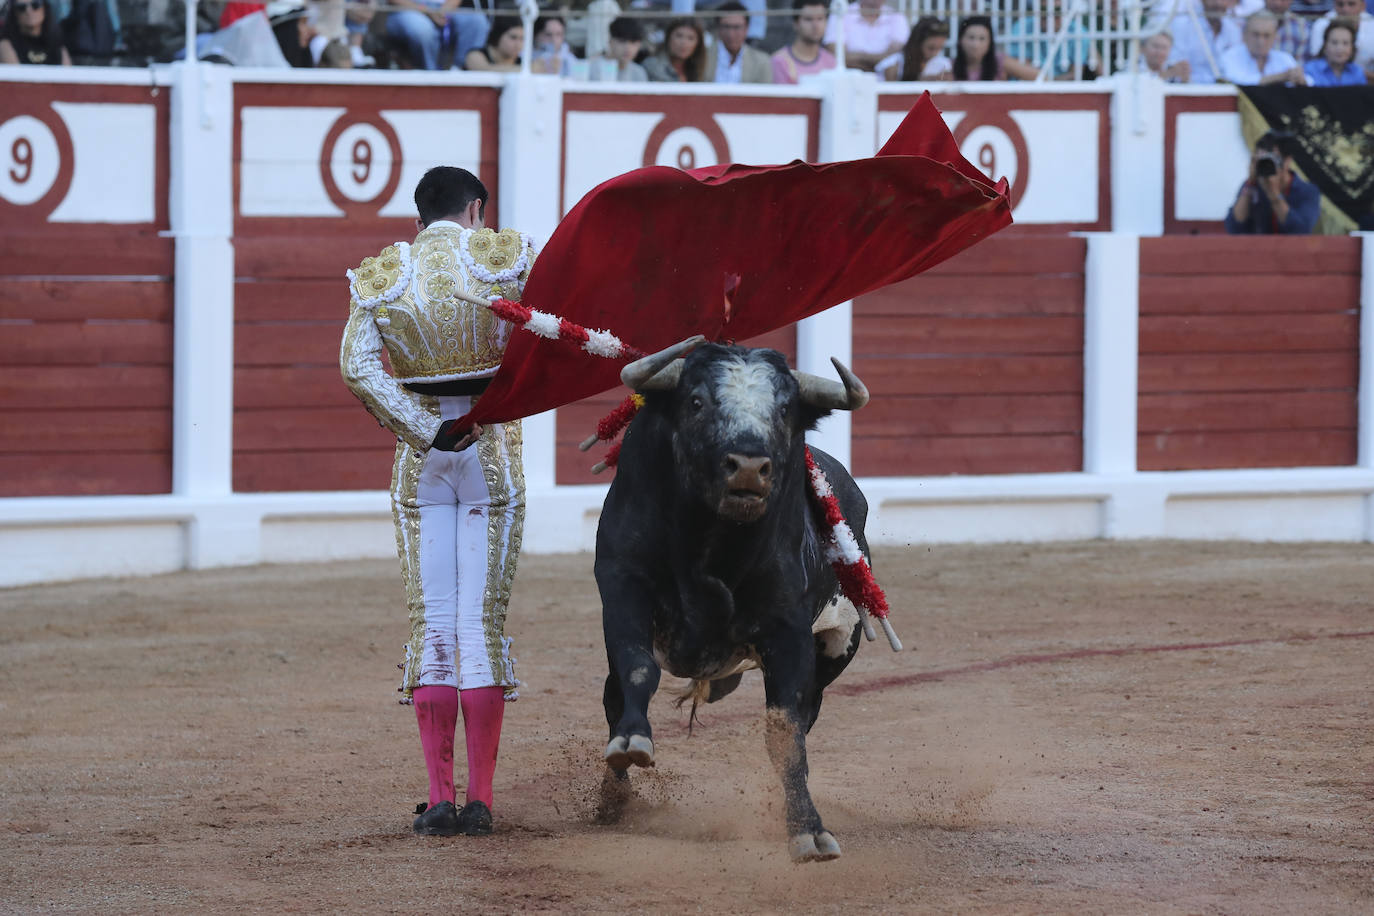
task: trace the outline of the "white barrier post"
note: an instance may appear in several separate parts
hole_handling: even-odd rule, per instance
[[[1167,153],[1164,148],[1164,84],[1162,80],[1128,75],[1117,75],[1110,103],[1112,230],[1150,236],[1163,234],[1164,210],[1164,157]]]
[[[559,223],[562,97],[562,79],[548,76],[519,74],[508,77],[501,95],[500,114],[499,187],[494,190],[502,224],[532,235],[541,248]],[[577,548],[558,539],[548,545],[540,541],[540,532],[557,529],[540,516],[549,510],[549,501],[536,495],[541,491],[546,493],[555,487],[555,415],[552,410],[523,420],[524,460],[530,521],[526,526],[526,547],[533,551]]]
[[[1084,341],[1083,470],[1089,474],[1130,477],[1137,472],[1137,431],[1139,320],[1139,237],[1129,233],[1086,233]],[[1107,500],[1101,527],[1104,537],[1135,537],[1158,536],[1164,531],[1163,495],[1138,487],[1122,487]]]
[[[232,490],[234,278],[232,175],[232,81],[228,67],[198,63],[191,58],[174,66],[171,118],[170,223],[175,242],[173,388],[173,494],[197,500],[227,500]],[[187,540],[187,565],[192,568],[257,561],[257,518],[237,518],[226,504],[224,512],[197,512]]]
[[[819,159],[823,162],[846,161],[874,156],[877,136],[877,84],[872,74],[836,69],[817,77],[826,90],[820,106]],[[797,323],[797,369],[825,377],[836,377],[831,361],[832,356],[852,368],[852,302],[845,302]],[[822,422],[819,429],[808,434],[807,442],[829,453],[847,467],[851,467],[851,415],[845,411],[838,411]]]
[[[1359,377],[1357,393],[1357,465],[1362,468],[1374,468],[1374,365],[1370,365],[1374,358],[1374,232],[1355,233],[1361,240],[1361,267],[1359,341]],[[1364,541],[1374,541],[1374,494],[1365,496]]]

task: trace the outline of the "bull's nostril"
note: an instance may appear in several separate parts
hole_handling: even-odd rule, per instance
[[[734,456],[727,456],[724,460],[724,468],[728,474],[735,474],[739,469],[739,464]]]
[[[764,460],[759,467],[758,471],[760,478],[767,478],[771,472],[771,462],[768,460]]]

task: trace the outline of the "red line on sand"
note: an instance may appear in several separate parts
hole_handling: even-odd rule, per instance
[[[958,667],[879,678],[862,683],[832,684],[826,692],[832,695],[855,695],[930,681],[939,681],[949,677],[1028,665],[1054,663],[1086,658],[1120,656],[1137,654],[1230,648],[1256,645],[1279,644],[1331,639],[1346,639],[1374,637],[1374,630],[1325,634],[1300,634],[1283,637],[1182,644],[1095,649],[1078,649],[1055,653],[1014,655],[995,660],[974,663]]]

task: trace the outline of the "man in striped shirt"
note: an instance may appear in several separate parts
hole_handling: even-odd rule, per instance
[[[1293,0],[1266,0],[1264,7],[1278,19],[1278,28],[1275,48],[1291,55],[1301,64],[1309,58],[1308,49],[1309,35],[1307,21],[1292,12]]]
[[[777,84],[796,84],[802,75],[817,73],[837,66],[835,56],[823,47],[821,41],[826,31],[828,6],[824,0],[794,0],[794,41],[772,55],[773,82]]]

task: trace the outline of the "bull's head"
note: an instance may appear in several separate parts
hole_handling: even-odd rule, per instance
[[[765,516],[777,481],[791,473],[802,473],[801,451],[805,432],[832,410],[855,410],[868,402],[868,390],[848,368],[833,359],[840,382],[792,370],[778,351],[708,344],[699,335],[628,365],[621,372],[622,382],[634,390],[665,393],[667,414],[673,431],[672,446],[678,473],[688,489],[700,495],[717,515],[733,522],[754,522]]]

